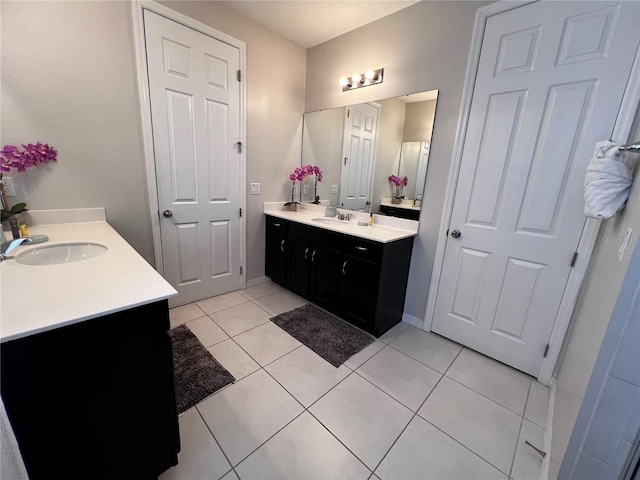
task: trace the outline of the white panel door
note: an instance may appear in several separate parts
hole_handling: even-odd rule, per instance
[[[585,221],[582,211],[585,169],[597,141],[610,138],[639,42],[640,2],[536,2],[489,18],[486,24],[443,265],[432,328],[436,332],[537,377],[546,348]]]
[[[238,49],[145,9],[144,19],[158,196],[163,257],[164,276],[180,292],[171,305],[184,304],[241,288],[240,163],[238,143],[240,137],[240,87],[237,79],[240,57]]]
[[[345,107],[345,127],[339,205],[347,209],[365,211],[371,201],[372,195],[374,166],[379,107],[373,104],[366,103]]]

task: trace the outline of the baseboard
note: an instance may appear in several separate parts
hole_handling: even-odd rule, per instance
[[[402,320],[402,321],[422,330],[424,322],[423,319],[410,315],[406,313],[403,313]]]
[[[261,284],[271,282],[270,278],[266,276],[262,276],[255,279],[247,280],[246,284],[246,288],[248,288]]]
[[[543,450],[546,454],[543,459],[540,472],[540,480],[547,480],[549,475],[552,440],[552,433],[553,417],[556,389],[556,377],[554,376],[551,381],[549,395],[547,417],[543,446]]]

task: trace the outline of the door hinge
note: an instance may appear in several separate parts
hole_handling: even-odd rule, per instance
[[[240,82],[241,82],[242,78],[241,70],[237,70],[237,81]]]
[[[550,347],[550,345],[548,344],[546,344],[545,349],[543,354],[543,358],[547,358],[546,357],[549,351]]]
[[[239,211],[239,216],[242,217],[242,208],[240,208]]]
[[[236,144],[234,145],[236,145],[238,149],[238,153],[242,153],[242,149],[243,145],[242,142],[236,142]]]
[[[578,256],[578,251],[574,252],[572,259],[570,263],[570,267],[574,267],[575,264]]]
[[[445,235],[447,238],[449,234],[449,229],[447,229],[447,231]]]
[[[241,276],[243,272],[243,268],[241,265],[240,267],[240,274]]]
[[[347,110],[347,118],[351,117],[350,116],[350,110]]]

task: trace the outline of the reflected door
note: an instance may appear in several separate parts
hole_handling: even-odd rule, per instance
[[[366,103],[345,107],[345,127],[339,205],[347,209],[365,211],[371,201],[372,196],[376,141],[378,124],[379,107],[372,103]]]
[[[163,256],[164,276],[180,292],[171,305],[184,304],[241,288],[241,279],[240,164],[240,154],[236,145],[240,137],[240,90],[237,78],[241,53],[234,47],[146,10],[144,17],[154,144]]]
[[[640,17],[639,2],[537,2],[488,18],[485,30],[462,159],[432,327],[434,331],[537,377],[585,222],[583,211],[583,185],[586,167],[596,143],[611,136],[639,42],[640,32],[635,21]]]

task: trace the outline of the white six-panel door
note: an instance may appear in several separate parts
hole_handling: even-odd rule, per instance
[[[372,185],[378,122],[379,108],[373,104],[366,103],[345,107],[345,124],[343,154],[340,191],[340,206],[353,210],[359,210],[364,211],[372,198]]]
[[[162,244],[164,276],[180,293],[171,305],[184,304],[241,288],[240,163],[239,159],[240,111],[240,86],[237,78],[240,56],[237,48],[149,11],[144,10],[144,21],[158,198]]]
[[[639,42],[640,4],[632,2],[537,2],[488,18],[485,29],[442,270],[437,297],[432,330],[537,377],[585,221],[583,211],[583,186],[585,169],[597,141],[610,139]]]

